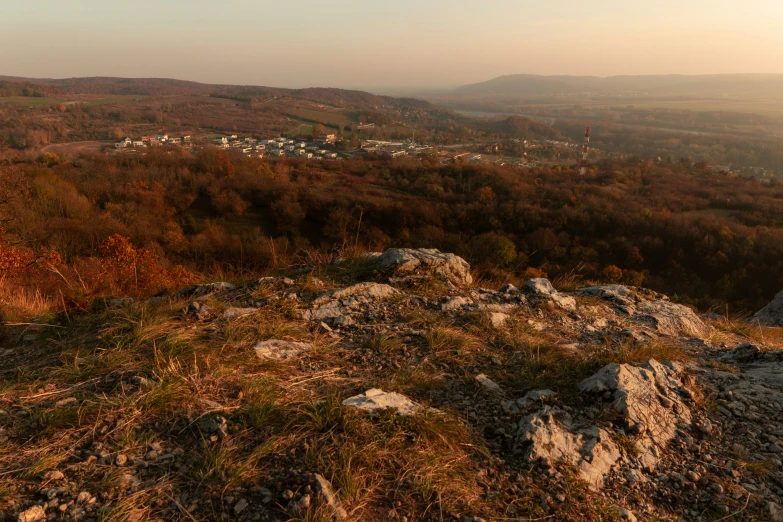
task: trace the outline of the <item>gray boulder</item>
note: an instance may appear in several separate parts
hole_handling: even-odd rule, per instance
[[[311,343],[280,340],[267,340],[256,344],[254,348],[257,357],[267,360],[283,360],[295,358],[305,353],[311,352],[314,348]]]
[[[654,467],[662,456],[662,451],[670,440],[675,437],[679,425],[689,426],[691,422],[691,413],[681,397],[690,393],[679,378],[682,369],[675,363],[651,360],[639,366],[627,364],[609,364],[594,375],[581,382],[579,388],[583,393],[602,394],[609,392],[614,399],[612,408],[622,416],[631,432],[637,435],[635,443],[642,464],[650,468]]]
[[[442,276],[455,285],[470,285],[473,281],[470,271],[470,266],[463,258],[450,253],[443,253],[435,249],[410,249],[406,248],[400,249],[393,248],[385,251],[377,260],[378,264],[383,268],[393,270],[395,274],[406,277],[415,276],[429,276],[433,275]]]
[[[549,280],[542,278],[528,280],[522,287],[521,290],[532,302],[551,302],[562,309],[573,312],[576,308],[576,302],[574,298],[560,293],[553,287]]]
[[[754,315],[749,321],[750,323],[759,324],[763,326],[783,326],[783,291],[780,291],[768,305]]]
[[[390,409],[395,411],[402,416],[409,416],[414,414],[422,407],[403,395],[393,392],[385,392],[379,389],[371,389],[359,395],[348,398],[343,401],[343,405],[360,409],[372,413]]]
[[[575,423],[567,412],[555,407],[546,406],[537,412],[520,420],[517,438],[518,448],[526,449],[526,457],[532,462],[538,462],[547,466],[559,461],[569,462],[578,468],[583,479],[587,481],[592,488],[597,490],[603,487],[605,477],[621,456],[619,449],[613,441],[609,431],[593,425]]]
[[[606,301],[619,313],[628,317],[632,322],[651,329],[665,335],[701,338],[707,334],[709,329],[694,311],[688,307],[670,302],[666,296],[651,291],[628,287],[621,285],[608,285],[585,288],[578,292],[583,295],[597,297]]]
[[[364,282],[345,288],[329,292],[322,295],[313,302],[313,309],[302,312],[305,320],[345,323],[350,321],[341,318],[368,311],[379,301],[385,300],[401,294],[400,292],[388,285],[369,282]]]

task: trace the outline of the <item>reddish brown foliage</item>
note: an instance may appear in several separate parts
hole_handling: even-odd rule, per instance
[[[196,276],[179,265],[171,269],[167,269],[161,264],[159,256],[149,249],[135,247],[128,238],[115,233],[105,240],[99,247],[99,256],[101,260],[102,272],[101,276],[104,282],[108,284],[113,294],[131,295],[136,296],[153,294],[165,290],[171,290],[176,289],[194,280]]]

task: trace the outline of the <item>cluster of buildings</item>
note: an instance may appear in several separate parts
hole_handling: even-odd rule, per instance
[[[299,157],[307,159],[339,159],[338,154],[322,147],[336,143],[336,136],[332,134],[318,135],[311,139],[305,139],[295,140],[283,137],[261,140],[249,137],[241,138],[235,135],[226,136],[215,139],[216,145],[224,149],[235,149],[249,156],[261,157],[270,156],[282,157],[286,156]]]
[[[397,142],[374,140],[367,140],[359,143],[359,151],[365,154],[377,154],[383,156],[394,158],[410,155],[417,155],[423,153],[430,153],[434,150],[432,146],[424,145],[417,143],[413,139],[409,139],[402,142]]]
[[[126,137],[115,143],[115,148],[120,149],[135,149],[144,148],[152,146],[168,145],[191,146],[191,135],[171,136],[164,134],[156,134],[153,136],[143,136],[136,140]]]

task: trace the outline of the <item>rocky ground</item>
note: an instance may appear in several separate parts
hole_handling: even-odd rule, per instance
[[[610,284],[560,292],[543,278],[491,290],[474,287],[469,265],[458,257],[432,250],[393,250],[295,271],[241,285],[211,283],[140,303],[120,298],[63,318],[58,325],[15,325],[0,350],[0,520],[401,520],[669,520],[674,521],[783,520],[783,405],[782,296],[747,323],[714,316],[703,317],[655,292]]]

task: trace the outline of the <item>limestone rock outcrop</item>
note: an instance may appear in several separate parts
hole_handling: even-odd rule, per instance
[[[688,427],[691,422],[691,412],[682,398],[691,394],[679,378],[682,368],[675,363],[651,360],[638,366],[629,364],[609,364],[597,373],[581,382],[579,388],[583,393],[600,394],[609,393],[613,399],[612,408],[623,417],[630,432],[636,436],[635,445],[643,465],[652,469],[660,459],[666,446],[675,436],[679,426]]]
[[[362,282],[342,289],[326,293],[316,299],[313,303],[313,309],[303,311],[303,318],[307,320],[344,323],[338,319],[369,310],[378,301],[386,300],[402,293],[388,285],[369,282]]]
[[[284,360],[297,357],[305,353],[311,352],[314,346],[310,343],[274,339],[260,342],[253,348],[258,358],[269,360]]]
[[[472,284],[473,279],[470,273],[470,265],[462,258],[451,253],[443,253],[436,249],[426,249],[392,248],[385,251],[381,256],[376,258],[378,264],[384,269],[391,270],[399,277],[428,276],[434,275],[443,277],[452,283],[459,286],[466,286]]]
[[[373,413],[385,410],[394,410],[399,414],[403,416],[409,416],[415,414],[420,410],[421,406],[411,400],[403,395],[393,392],[385,392],[379,389],[371,389],[359,395],[348,398],[343,401],[344,406],[354,407],[368,412]]]
[[[576,302],[573,297],[564,295],[557,291],[552,285],[549,280],[542,278],[528,280],[520,289],[533,303],[550,302],[567,311],[574,311],[576,308]]]
[[[619,449],[613,441],[609,431],[594,425],[574,422],[570,414],[556,407],[546,406],[536,413],[526,416],[520,421],[517,442],[519,448],[525,449],[528,460],[542,464],[547,467],[558,461],[565,461],[571,463],[577,467],[585,480],[595,489],[603,487],[605,476],[622,456]]]
[[[585,288],[578,291],[582,295],[602,298],[621,314],[627,316],[632,322],[664,335],[690,337],[704,337],[709,330],[695,312],[688,307],[670,302],[667,297],[650,291],[627,287],[622,285],[608,285]]]

